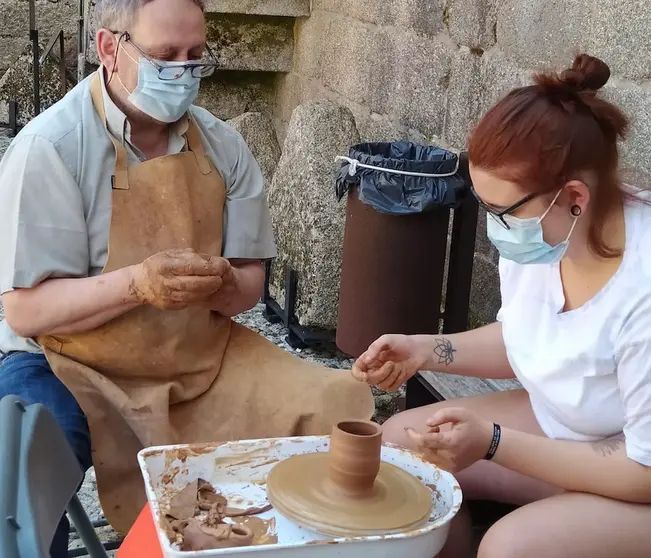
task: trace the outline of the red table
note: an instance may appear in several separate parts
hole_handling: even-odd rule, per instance
[[[152,514],[148,503],[141,512],[138,518],[125,538],[117,552],[117,558],[165,558],[159,543],[158,536]]]

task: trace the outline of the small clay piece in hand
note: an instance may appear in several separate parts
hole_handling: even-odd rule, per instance
[[[246,546],[251,545],[254,538],[254,532],[245,525],[220,524],[215,527],[208,527],[203,525],[195,519],[191,519],[182,531],[183,538],[182,551],[194,551]]]
[[[176,249],[157,253],[133,268],[133,275],[129,285],[129,295],[139,303],[152,305],[161,309],[180,309],[201,301],[218,291],[223,282],[222,275],[228,271],[230,264],[222,258],[204,258],[191,249]]]

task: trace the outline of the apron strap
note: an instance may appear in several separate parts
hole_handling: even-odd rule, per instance
[[[114,146],[116,154],[116,160],[114,172],[111,178],[112,189],[129,190],[128,177],[128,155],[126,150],[122,144],[111,133],[108,128],[104,107],[102,90],[99,72],[103,71],[101,67],[91,79],[90,88],[91,95],[95,109],[104,124],[106,131]]]
[[[113,189],[125,190],[129,190],[128,177],[128,155],[122,143],[110,133],[106,120],[100,76],[98,72],[103,70],[99,69],[91,79],[90,88],[91,96],[96,110],[103,122],[107,133],[114,146],[116,154],[116,160],[114,173],[111,179]],[[212,172],[211,166],[203,145],[198,127],[194,118],[190,115],[186,136],[189,149],[194,155],[198,166],[202,174],[207,175]]]
[[[63,347],[63,343],[56,338],[50,335],[40,336],[35,339],[37,343],[45,349],[47,349],[55,353],[61,354]]]
[[[198,126],[193,116],[189,114],[189,125],[186,134],[189,150],[193,152],[198,166],[202,174],[207,175],[211,173],[211,167],[202,142]]]

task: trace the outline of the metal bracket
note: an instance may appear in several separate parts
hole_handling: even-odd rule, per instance
[[[265,266],[265,277],[264,292],[262,302],[266,305],[262,315],[271,323],[282,323],[289,332],[285,340],[293,349],[303,349],[309,346],[335,343],[335,335],[333,331],[318,330],[304,327],[300,325],[295,315],[298,275],[294,269],[288,268],[285,273],[285,282],[284,287],[285,303],[283,308],[270,294],[270,286],[272,262],[268,261]]]

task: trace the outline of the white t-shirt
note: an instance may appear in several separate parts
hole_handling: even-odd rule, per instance
[[[534,413],[542,429],[549,438],[583,441],[596,441],[624,431],[628,458],[651,467],[651,206],[640,203],[630,203],[625,208],[626,242],[623,260],[617,272],[595,297],[576,310],[562,312],[565,302],[558,264],[521,265],[502,259],[500,263],[502,307],[498,315],[510,363],[517,377],[530,395]]]

